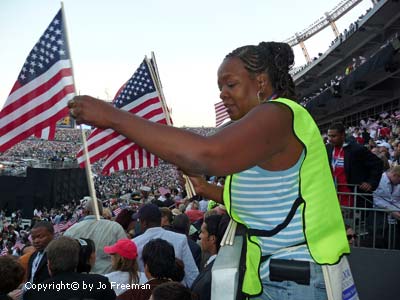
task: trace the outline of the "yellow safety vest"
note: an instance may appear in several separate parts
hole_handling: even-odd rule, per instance
[[[311,116],[303,107],[291,100],[279,98],[271,101],[286,105],[293,112],[293,131],[295,135],[304,146],[305,156],[299,172],[299,197],[305,202],[302,207],[303,223],[303,230],[308,248],[314,261],[319,264],[336,264],[343,254],[351,253],[346,236],[344,224],[328,161],[326,149],[324,145],[318,128]],[[246,234],[246,249],[245,268],[242,286],[242,292],[250,296],[255,296],[262,293],[262,286],[259,274],[259,269],[261,261],[261,248],[257,236]],[[235,175],[229,175],[225,181],[223,199],[227,211],[232,219],[248,228],[233,210],[231,212],[231,186]]]

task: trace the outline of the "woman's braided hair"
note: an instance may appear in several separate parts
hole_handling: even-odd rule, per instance
[[[250,73],[255,74],[266,73],[269,77],[273,90],[278,96],[295,100],[295,88],[294,83],[289,71],[294,62],[294,55],[290,46],[286,43],[270,42],[262,42],[258,45],[249,45],[240,47],[228,54],[225,58],[236,57],[240,59],[244,63],[245,67]]]

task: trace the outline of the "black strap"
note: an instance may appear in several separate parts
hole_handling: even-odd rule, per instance
[[[294,202],[292,206],[290,211],[283,222],[271,230],[250,229],[252,228],[247,229],[247,232],[249,236],[250,236],[270,237],[275,235],[288,226],[295,214],[300,204],[304,203],[304,200],[300,197],[298,197]]]
[[[240,258],[238,272],[238,287],[236,296],[236,300],[243,300],[247,299],[247,296],[243,293],[242,288],[244,277],[246,270],[246,263],[247,243],[246,237],[247,236],[243,235],[243,241]],[[245,227],[243,226],[237,226],[243,228]]]

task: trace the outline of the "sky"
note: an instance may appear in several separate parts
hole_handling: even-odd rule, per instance
[[[167,104],[171,109],[174,125],[178,127],[185,126],[215,126],[214,103],[220,102],[217,84],[217,70],[225,55],[238,47],[263,41],[283,41],[306,28],[336,6],[341,0],[279,0],[205,0],[201,1],[179,0],[64,0],[64,6],[76,88],[80,94],[86,94],[111,101],[119,87],[130,78],[145,56],[149,56],[154,51]],[[0,107],[2,107],[14,84],[27,56],[61,6],[61,2],[54,0],[0,0]],[[311,58],[325,51],[335,37],[330,27],[305,42]],[[346,28],[372,5],[371,0],[364,0],[336,23],[340,33]],[[295,67],[306,62],[299,46],[293,48],[295,55]]]

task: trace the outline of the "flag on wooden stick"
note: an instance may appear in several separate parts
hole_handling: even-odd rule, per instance
[[[129,140],[125,137],[110,129],[105,130],[99,129],[95,129],[91,134],[87,141],[89,158],[91,163],[95,162],[103,158],[106,160],[103,165],[102,174],[108,174],[122,170],[135,169],[143,167],[149,167],[158,165],[158,158]],[[140,66],[129,80],[117,94],[113,102],[116,107],[136,115],[157,123],[167,124],[166,116],[161,102],[159,92],[153,74],[155,74],[151,63],[145,58]],[[82,148],[78,153],[77,158],[80,165],[84,166],[84,158]]]
[[[72,99],[75,93],[72,71],[72,66],[69,54],[62,12],[61,8],[43,34],[30,52],[14,85],[0,113],[0,153],[5,151],[21,141],[34,134],[39,137],[53,139],[55,134],[56,122],[68,114],[67,102]]]

